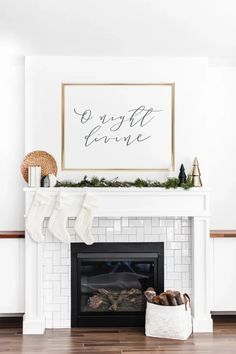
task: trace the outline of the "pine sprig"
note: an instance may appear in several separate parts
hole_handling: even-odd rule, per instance
[[[175,189],[179,187],[180,186],[180,182],[178,178],[168,178],[166,182],[161,183],[161,187],[164,188],[168,189],[173,188]]]
[[[175,189],[180,187],[186,190],[193,187],[191,176],[187,177],[186,183],[180,184],[179,178],[169,178],[164,182],[160,182],[156,180],[145,180],[138,178],[134,181],[118,181],[118,177],[112,180],[108,180],[104,178],[99,178],[95,176],[90,179],[88,179],[86,175],[80,182],[64,181],[57,181],[56,187],[79,187],[77,188],[90,187],[100,188],[104,187],[117,188],[125,187],[129,188],[130,187],[145,188],[156,187],[170,189],[170,188]]]
[[[192,176],[188,175],[188,176],[185,183],[183,183],[179,186],[186,190],[191,188],[195,185],[193,185]]]

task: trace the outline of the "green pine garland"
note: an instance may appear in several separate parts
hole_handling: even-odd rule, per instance
[[[128,181],[118,181],[118,177],[112,180],[108,180],[104,178],[99,178],[95,176],[90,179],[88,179],[86,175],[80,182],[63,181],[61,182],[57,181],[56,187],[99,187],[99,188],[104,187],[116,188],[123,187],[136,187],[140,188],[147,187],[145,188],[152,187],[156,187],[169,189],[172,188],[176,189],[176,188],[180,187],[186,190],[193,187],[191,176],[187,177],[186,183],[180,184],[179,178],[169,178],[164,182],[160,182],[156,180],[150,181],[152,180],[144,180],[139,178],[132,182]]]

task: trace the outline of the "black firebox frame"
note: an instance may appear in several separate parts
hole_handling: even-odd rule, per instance
[[[80,268],[81,261],[86,259],[86,253],[90,260],[94,253],[94,258],[100,257],[104,257],[104,259],[121,260],[146,259],[153,260],[155,264],[154,275],[154,288],[159,292],[164,291],[164,243],[160,242],[152,243],[148,242],[144,243],[119,243],[114,242],[110,243],[106,242],[107,243],[98,243],[91,245],[86,245],[82,243],[72,243],[71,246],[71,327],[103,327],[116,326],[120,327],[139,326],[144,326],[145,316],[144,311],[137,312],[107,313],[81,312],[79,307],[80,285],[80,281],[78,273]]]

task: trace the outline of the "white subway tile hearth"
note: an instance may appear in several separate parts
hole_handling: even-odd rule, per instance
[[[191,294],[192,286],[191,254],[192,240],[191,218],[187,217],[147,217],[143,218],[139,217],[129,217],[114,218],[101,217],[94,218],[92,231],[94,236],[95,242],[164,242],[165,254],[165,289],[169,288],[178,290]],[[70,328],[71,324],[71,316],[70,312],[71,300],[71,268],[70,245],[65,244],[60,242],[51,235],[47,227],[49,219],[45,219],[43,226],[43,232],[45,236],[45,242],[43,245],[43,303],[46,320],[46,328]],[[71,236],[71,241],[75,243],[74,218],[69,218],[67,225],[68,231]]]

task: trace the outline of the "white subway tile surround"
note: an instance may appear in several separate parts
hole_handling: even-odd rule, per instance
[[[165,252],[165,288],[175,289],[191,294],[192,284],[192,258],[191,254],[192,242],[192,237],[191,218],[185,217],[160,217],[130,218],[126,217],[118,218],[108,218],[100,217],[93,220],[93,232],[95,242],[164,242]],[[71,307],[70,260],[70,245],[59,242],[50,234],[47,227],[48,219],[44,220],[43,230],[45,237],[45,242],[43,246],[43,304],[46,317],[46,328],[70,328],[71,324],[70,307]],[[75,232],[73,227],[75,219],[71,218],[67,222],[68,231],[71,236],[71,241],[75,243]]]

